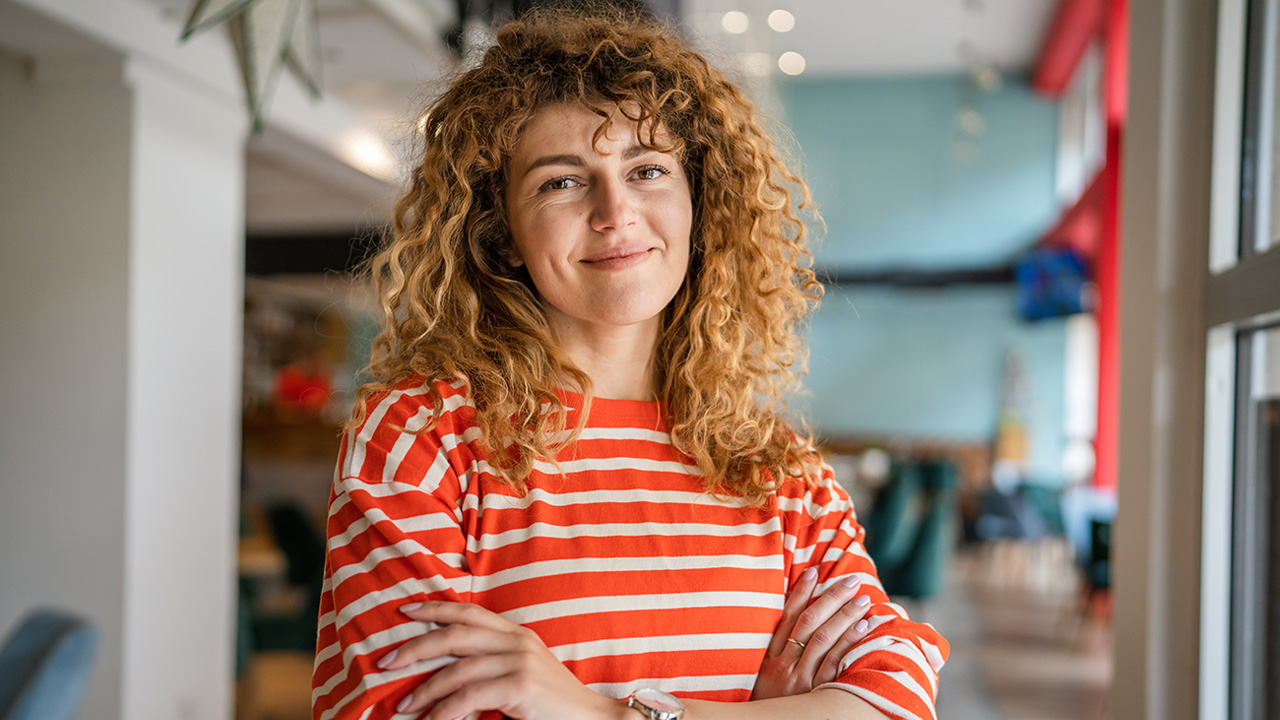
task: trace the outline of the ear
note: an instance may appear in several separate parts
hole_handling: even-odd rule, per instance
[[[507,257],[508,263],[513,267],[520,267],[526,265],[516,246],[512,243],[508,247]]]

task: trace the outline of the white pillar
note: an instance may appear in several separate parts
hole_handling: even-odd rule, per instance
[[[134,95],[130,156],[126,496],[123,718],[188,720],[231,717],[235,594],[236,514],[239,470],[240,386],[243,292],[244,112],[237,106],[229,106],[141,62],[129,61],[125,75]]]
[[[243,141],[246,125],[239,108],[142,60],[105,53],[89,60],[26,64],[0,57],[0,396],[0,629],[9,629],[25,610],[40,603],[61,606],[92,618],[101,633],[98,658],[81,718],[228,719],[231,711],[243,240]]]

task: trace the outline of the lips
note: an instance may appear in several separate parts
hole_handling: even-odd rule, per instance
[[[654,248],[647,245],[639,244],[626,244],[607,248],[582,259],[581,262],[592,264],[608,263],[618,261],[622,261],[644,255]]]

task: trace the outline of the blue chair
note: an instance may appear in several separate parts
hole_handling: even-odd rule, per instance
[[[72,720],[78,709],[91,673],[97,642],[97,631],[87,621],[57,610],[39,609],[29,613],[7,639],[0,653],[0,720]]]
[[[923,513],[907,554],[898,564],[880,567],[880,580],[888,595],[924,601],[936,596],[944,587],[948,567],[954,551],[957,536],[958,500],[957,473],[953,464],[945,462],[927,462],[920,465],[921,485],[920,489]]]
[[[919,465],[915,463],[899,463],[892,466],[889,480],[863,522],[866,533],[865,548],[878,567],[893,567],[905,562],[912,549],[920,525],[922,508],[920,502],[924,479]]]

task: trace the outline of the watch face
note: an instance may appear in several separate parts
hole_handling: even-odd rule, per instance
[[[684,709],[681,700],[666,692],[651,688],[643,688],[638,690],[633,694],[633,698],[639,703],[650,709],[664,713],[681,713]]]

